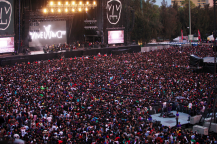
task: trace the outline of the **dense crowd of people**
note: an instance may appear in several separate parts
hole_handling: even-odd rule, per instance
[[[90,144],[111,144],[166,143],[216,143],[216,135],[212,134],[208,136],[201,135],[188,130],[177,127],[172,128],[163,126],[159,123],[152,121],[148,113],[150,107],[156,103],[167,101],[176,101],[179,103],[184,103],[189,106],[188,110],[191,114],[193,110],[196,114],[200,114],[204,112],[204,106],[208,105],[211,109],[214,102],[207,103],[207,98],[212,86],[213,75],[208,73],[193,73],[189,66],[189,58],[190,54],[195,54],[200,57],[213,56],[213,50],[207,47],[200,46],[198,47],[171,47],[167,49],[141,53],[130,53],[121,55],[95,56],[91,59],[86,57],[41,61],[25,64],[18,64],[11,66],[0,67],[0,97],[1,101],[0,110],[1,115],[0,119],[1,127],[1,131],[0,136],[4,139],[22,139],[27,143],[42,144],[40,143],[57,144],[63,143],[66,144],[81,144],[85,143]],[[182,96],[186,98],[185,100],[177,101],[176,96]]]

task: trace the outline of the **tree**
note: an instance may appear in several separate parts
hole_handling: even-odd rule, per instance
[[[180,20],[180,11],[179,13],[180,6],[178,6],[178,4],[175,0],[173,4],[173,9],[175,10],[176,14],[176,28],[174,34],[173,33],[172,38],[174,38],[181,35],[181,31],[183,28],[182,29],[182,24]]]
[[[181,4],[185,7],[189,8],[189,0],[184,0],[186,1],[182,1]],[[191,1],[190,0],[190,5],[191,9],[195,8],[196,7],[194,3]]]
[[[174,8],[170,6],[171,7],[167,7],[167,2],[164,0],[162,1],[162,5],[160,9],[161,9],[160,12],[160,20],[162,24],[163,27],[160,35],[161,35],[163,39],[171,39],[172,37],[172,35],[174,35],[176,30],[177,24],[177,12]]]
[[[137,41],[136,42],[138,42],[138,41],[144,39],[145,35],[144,37],[145,33],[145,29],[144,25],[146,25],[146,22],[143,16],[142,15],[141,11],[136,11],[135,14],[135,22],[133,30],[131,34],[132,39]]]
[[[132,9],[135,13],[135,21],[133,26],[132,18],[128,17],[129,24],[130,28],[132,26],[131,38],[137,41],[141,40],[147,43],[152,39],[156,38],[160,36],[164,39],[172,39],[180,35],[182,29],[184,35],[189,35],[189,0],[183,1],[182,6],[178,6],[178,5],[175,1],[172,6],[168,6],[165,0],[162,1],[162,6],[160,7],[154,4],[155,0],[150,0],[142,1],[143,6],[141,10],[141,0],[128,0]],[[202,9],[201,6],[196,6],[190,1],[191,15],[191,33],[197,35],[198,28],[199,29],[203,38],[206,38],[210,34],[212,34],[214,27],[214,18],[213,7],[208,7],[210,6],[206,5]],[[216,13],[217,16],[217,10]]]
[[[160,21],[160,12],[158,6],[154,5],[154,2],[156,1],[147,1],[143,3],[143,12],[145,13],[143,13],[145,21],[146,22],[145,25],[146,32],[144,40],[146,43],[150,41],[152,39],[156,39],[159,34],[160,30],[161,32],[162,26],[162,25]]]
[[[161,26],[161,24],[159,20],[159,12],[158,7],[154,5],[154,3],[155,1],[146,0],[148,1],[143,1],[143,9],[138,9],[138,6],[140,6],[139,0],[132,0],[132,8],[134,9],[135,13],[135,22],[134,27],[131,34],[131,38],[134,40],[138,41],[142,41],[148,43],[151,39],[156,38],[160,30]]]

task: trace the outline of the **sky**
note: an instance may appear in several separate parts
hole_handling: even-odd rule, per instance
[[[161,6],[161,2],[164,0],[156,0],[156,4],[160,6]],[[170,4],[171,6],[171,0],[166,0],[167,2],[168,7]]]

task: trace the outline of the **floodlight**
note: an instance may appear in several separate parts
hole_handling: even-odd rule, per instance
[[[61,5],[61,2],[58,2],[58,5]]]
[[[48,12],[47,11],[47,9],[44,9],[44,13]]]
[[[52,8],[51,10],[52,14],[54,11]]]
[[[88,8],[85,8],[86,11],[88,11]]]
[[[68,5],[68,2],[66,2],[66,5]]]
[[[80,2],[80,5],[82,5],[82,2]]]
[[[65,12],[68,12],[68,9],[66,7]]]
[[[89,3],[90,2],[85,3],[88,5]]]
[[[81,11],[81,8],[79,8],[79,11]]]
[[[58,12],[61,12],[61,9],[58,9]]]
[[[96,3],[94,0],[93,4],[95,5]]]
[[[73,0],[72,4],[75,5],[75,2]]]
[[[72,12],[75,12],[75,9],[72,9]]]
[[[53,5],[53,1],[52,2],[51,0],[50,5]]]

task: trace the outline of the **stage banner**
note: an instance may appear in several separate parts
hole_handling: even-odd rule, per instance
[[[13,6],[14,6],[13,0],[0,0],[0,36],[6,36],[13,35],[14,33],[14,10]]]
[[[105,24],[105,28],[111,28],[124,27],[126,22],[124,22],[125,18],[124,20],[124,9],[123,11],[124,5],[124,0],[106,0],[106,6],[105,10],[104,21],[106,25]]]
[[[105,5],[106,5],[104,10],[103,21],[104,38],[104,42],[108,44],[122,44],[126,42],[126,34],[125,30],[127,25],[127,21],[125,13],[126,13],[125,5],[126,1],[122,0],[105,0]]]

